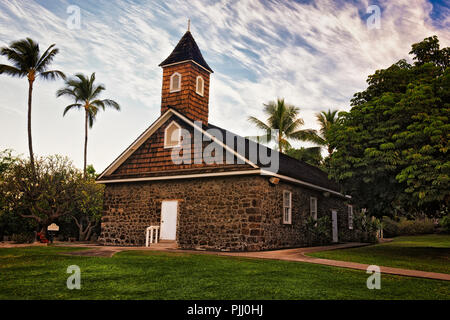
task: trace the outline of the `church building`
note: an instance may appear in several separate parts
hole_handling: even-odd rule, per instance
[[[160,226],[160,240],[172,241],[178,248],[205,250],[240,251],[253,251],[306,246],[313,244],[315,234],[307,225],[307,220],[329,216],[330,242],[351,241],[355,235],[353,228],[353,210],[348,197],[341,193],[339,187],[318,168],[280,153],[265,146],[232,133],[209,122],[209,98],[212,69],[204,59],[189,29],[183,36],[173,51],[160,65],[162,69],[161,114],[131,145],[110,164],[98,178],[96,182],[105,184],[104,207],[99,241],[106,245],[143,246],[146,239],[146,229],[151,226]]]

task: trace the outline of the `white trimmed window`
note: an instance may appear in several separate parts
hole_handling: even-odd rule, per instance
[[[310,212],[311,218],[312,216],[314,220],[317,220],[317,198],[315,197],[310,197]]]
[[[171,148],[180,146],[181,142],[181,129],[179,125],[174,121],[173,121],[166,127],[164,135],[164,148]]]
[[[170,92],[176,92],[181,90],[181,74],[180,74],[177,72],[175,72],[175,73],[171,75],[170,80]]]
[[[352,205],[348,205],[348,228],[352,230],[353,228],[353,207]]]
[[[197,76],[196,81],[196,93],[202,96],[204,95],[204,81],[202,77],[201,76]]]
[[[283,224],[291,224],[292,222],[292,194],[290,191],[284,190],[283,193]]]

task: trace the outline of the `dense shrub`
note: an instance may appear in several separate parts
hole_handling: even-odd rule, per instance
[[[36,158],[34,170],[29,161],[25,159],[18,159],[6,166],[1,166],[0,179],[0,235],[7,235],[23,233],[30,230],[38,230],[45,234],[50,223],[59,223],[64,229],[60,228],[60,234],[64,239],[76,235],[81,240],[89,239],[94,233],[98,234],[99,224],[103,202],[103,186],[95,183],[95,170],[90,170],[87,177],[83,177],[82,173],[76,168],[68,158],[59,156],[51,156],[43,158]]]
[[[426,218],[420,218],[413,220],[409,220],[403,217],[396,221],[388,217],[383,217],[383,229],[385,237],[393,237],[403,235],[410,235],[427,234],[434,233],[435,229],[435,225],[432,219]]]
[[[382,219],[383,229],[383,236],[388,238],[395,237],[399,235],[399,229],[398,222],[395,221],[389,217],[385,216],[384,215]]]
[[[440,219],[440,225],[444,230],[445,232],[450,233],[450,214],[448,213]]]
[[[331,242],[331,219],[327,216],[323,216],[317,219],[317,221],[312,217],[310,216],[307,221],[306,224],[307,233],[309,237],[309,241],[311,245],[320,245],[327,244]]]
[[[377,243],[377,232],[380,228],[380,222],[377,218],[369,216],[363,212],[355,212],[354,217],[354,223],[355,233],[360,242],[364,242]]]
[[[12,241],[16,243],[33,243],[35,239],[34,233],[25,232],[23,233],[13,234],[11,238]]]
[[[401,218],[399,222],[399,234],[402,235],[410,235],[425,234],[429,234],[434,232],[435,226],[433,220],[432,220],[428,218],[412,220],[408,220],[405,218]]]

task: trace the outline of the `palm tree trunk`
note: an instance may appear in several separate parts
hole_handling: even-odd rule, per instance
[[[32,102],[33,81],[34,80],[29,80],[28,104],[28,125],[27,123],[28,129],[28,143],[30,158],[30,162],[32,167],[33,175],[34,177],[35,173],[34,156],[33,152],[32,141],[31,122]]]
[[[85,110],[85,136],[84,153],[84,160],[83,173],[85,179],[86,177],[87,159],[87,152],[88,134],[88,112],[89,111]]]

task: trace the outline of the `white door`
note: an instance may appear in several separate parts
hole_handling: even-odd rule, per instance
[[[163,201],[161,211],[161,222],[160,239],[165,240],[176,240],[177,213],[178,209],[178,201]]]
[[[338,242],[338,231],[337,214],[337,210],[332,210],[332,236],[333,242]]]

